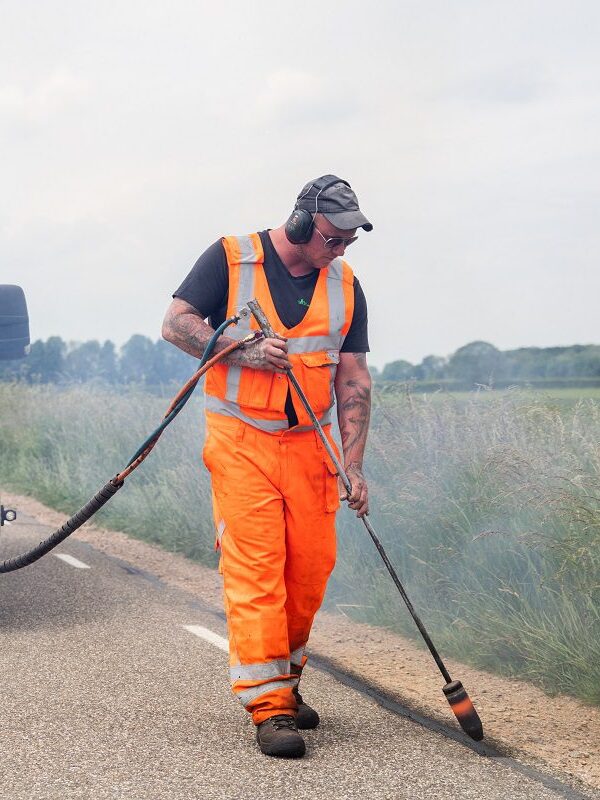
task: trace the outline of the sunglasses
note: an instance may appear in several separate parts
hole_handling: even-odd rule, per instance
[[[319,234],[323,240],[323,243],[325,247],[332,250],[343,245],[344,248],[350,245],[355,242],[358,238],[358,236],[354,236],[349,238],[335,237],[330,237],[328,238],[323,235],[314,222],[313,223],[313,227]]]

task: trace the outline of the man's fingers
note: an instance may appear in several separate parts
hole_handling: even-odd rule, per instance
[[[353,481],[350,475],[351,491],[349,496],[340,478],[338,484],[340,501],[347,500],[349,506],[352,510],[357,512],[357,517],[362,517],[367,514],[369,510],[368,497],[368,488],[365,480],[357,480]]]
[[[349,507],[353,510],[357,512],[357,516],[361,517],[368,513],[369,508],[368,501],[368,490],[366,484],[362,483],[355,495],[352,496],[349,501]]]
[[[248,350],[247,361],[249,366],[256,369],[274,372],[286,372],[290,369],[291,365],[288,358],[287,349],[287,341],[281,337],[277,339],[273,338],[264,338],[259,340]]]
[[[347,500],[349,508],[356,512],[358,517],[362,517],[369,513],[368,492],[368,485],[361,473],[360,476],[354,472],[347,472],[351,488],[349,495],[346,491],[340,478],[338,484],[340,500]]]
[[[289,363],[287,360],[277,357],[273,357],[269,359],[272,364],[277,368],[286,371],[289,369]]]
[[[290,367],[290,363],[286,352],[278,348],[271,346],[266,346],[263,352],[266,364],[265,363],[266,368],[276,371],[287,371]]]
[[[290,362],[287,356],[287,352],[276,347],[267,345],[264,350],[265,356],[268,360],[274,363],[282,364],[284,366],[289,366]]]
[[[356,484],[352,484],[352,492],[349,499],[351,504],[354,504],[361,501],[361,499],[363,488],[363,486],[360,482]]]
[[[277,347],[276,345],[266,344],[264,350],[265,354],[268,354],[275,357],[284,358],[287,360],[287,350]]]
[[[270,362],[284,365],[289,365],[289,360],[284,356],[281,353],[271,352],[264,353]]]
[[[352,485],[352,491],[348,499],[348,503],[350,507],[354,509],[357,504],[361,502],[361,487]]]
[[[276,338],[268,338],[264,340],[266,347],[275,348],[280,351],[282,350],[287,353],[288,348],[287,339],[281,337]]]
[[[363,497],[360,501],[352,505],[352,509],[356,511],[359,518],[363,517],[364,515],[368,514],[369,508],[368,499]]]

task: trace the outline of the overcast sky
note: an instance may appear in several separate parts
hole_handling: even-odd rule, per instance
[[[0,0],[0,282],[22,284],[28,299],[33,339],[57,334],[67,340],[110,339],[121,344],[134,332],[157,338],[170,296],[203,250],[221,235],[275,227],[286,218],[303,183],[329,171],[350,180],[374,228],[346,253],[368,297],[373,365],[403,357],[414,362],[431,353],[446,355],[473,339],[488,340],[500,348],[600,342],[598,303],[600,284],[600,4],[596,2],[429,1],[261,2],[54,1]]]

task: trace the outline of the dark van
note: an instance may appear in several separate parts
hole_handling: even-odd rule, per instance
[[[28,354],[30,347],[29,322],[26,302],[23,290],[18,285],[0,284],[0,360],[11,360],[23,358]]]

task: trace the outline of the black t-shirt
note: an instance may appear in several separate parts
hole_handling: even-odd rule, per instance
[[[216,329],[226,318],[229,276],[226,255],[220,238],[202,254],[173,296],[188,302]],[[300,323],[309,307],[320,271],[315,268],[310,274],[297,277],[290,275],[275,249],[267,230],[259,233],[264,252],[264,271],[275,307],[281,321],[289,329]],[[368,321],[366,300],[359,281],[354,278],[354,310],[351,325],[341,348],[341,352],[369,352],[367,325]]]
[[[220,238],[202,254],[173,296],[188,302],[216,329],[226,318],[229,286],[229,273],[225,251]],[[310,305],[320,270],[315,269],[307,275],[295,277],[289,273],[276,251],[267,230],[259,233],[264,253],[263,267],[275,308],[282,323],[289,329],[300,323],[304,317]],[[358,280],[354,277],[354,310],[350,327],[341,348],[341,352],[369,352],[367,324],[368,324],[366,299]],[[290,428],[297,425],[298,420],[289,389],[284,406]]]

